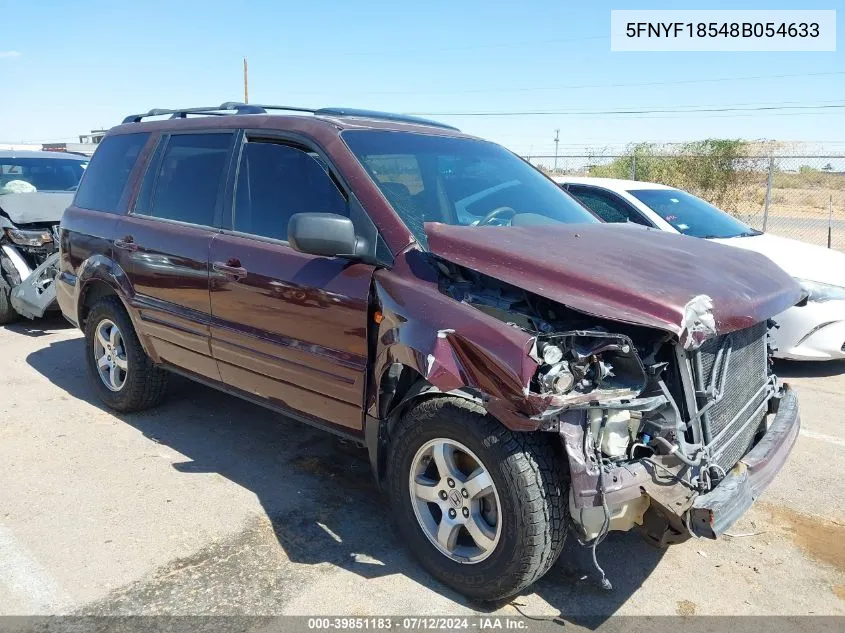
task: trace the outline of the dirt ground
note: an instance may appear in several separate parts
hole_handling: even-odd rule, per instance
[[[0,328],[0,480],[0,614],[351,614],[355,615],[468,614],[492,608],[471,603],[430,579],[419,567],[392,531],[386,500],[372,484],[364,450],[264,410],[184,380],[174,380],[168,398],[158,409],[140,414],[115,415],[99,405],[82,366],[82,335],[55,318]],[[797,387],[802,405],[803,431],[787,466],[756,506],[718,542],[696,540],[659,552],[630,534],[613,534],[597,551],[614,587],[609,593],[597,585],[587,552],[571,541],[552,571],[526,593],[493,610],[502,614],[556,617],[572,623],[613,614],[845,614],[845,428],[845,364],[784,364],[778,370]]]

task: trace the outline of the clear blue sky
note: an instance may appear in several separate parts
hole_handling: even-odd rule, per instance
[[[242,0],[238,2],[144,0],[137,2],[0,0],[0,142],[65,140],[96,127],[110,127],[127,114],[157,107],[208,105],[242,98],[242,57],[249,57],[250,101],[314,106],[343,105],[403,112],[433,113],[466,111],[595,110],[684,106],[845,103],[845,45],[842,34],[845,2],[743,1],[741,9],[806,8],[839,9],[837,53],[610,53],[610,8],[736,8],[731,2],[617,2],[431,0],[427,2]],[[491,138],[519,152],[551,153],[555,128],[560,128],[562,152],[584,147],[643,141],[679,141],[716,137],[825,142],[829,149],[845,150],[845,109],[811,112],[647,116],[573,115],[502,117],[437,116],[472,133]],[[789,77],[727,81],[700,81],[785,74]],[[664,85],[615,86],[650,82]]]

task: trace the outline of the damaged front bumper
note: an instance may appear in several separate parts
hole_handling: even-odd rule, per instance
[[[43,263],[30,272],[24,263],[16,265],[17,271],[23,281],[12,288],[10,296],[11,305],[18,314],[31,319],[40,318],[49,309],[56,305],[55,277],[58,271],[59,253],[55,252],[46,259]],[[15,260],[10,260],[15,264]]]
[[[719,484],[712,491],[696,498],[690,511],[688,524],[693,533],[700,537],[716,538],[722,535],[752,504],[768,486],[785,463],[797,439],[800,428],[800,420],[797,397],[787,385],[780,401],[778,410],[766,433],[751,451],[743,457]]]
[[[746,455],[708,493],[699,492],[684,475],[687,466],[672,456],[658,456],[626,463],[606,471],[601,482],[597,465],[584,449],[586,428],[581,412],[571,411],[560,418],[560,433],[566,448],[571,474],[571,509],[583,517],[600,511],[603,502],[609,506],[612,515],[629,507],[632,502],[641,502],[640,513],[648,508],[644,523],[638,520],[647,538],[660,545],[680,542],[692,536],[716,538],[725,532],[752,504],[767,487],[785,463],[798,435],[800,424],[797,397],[787,385],[773,401],[778,403],[777,410],[764,435]]]

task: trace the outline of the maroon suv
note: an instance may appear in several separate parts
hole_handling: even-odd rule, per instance
[[[366,111],[327,109],[312,111],[228,103],[218,108],[155,111],[130,117],[109,132],[96,151],[61,225],[61,270],[56,289],[63,314],[86,332],[85,363],[102,401],[119,412],[143,409],[160,402],[172,371],[365,444],[378,482],[388,491],[401,536],[432,575],[470,597],[490,600],[514,594],[541,576],[557,559],[568,531],[595,546],[612,530],[637,529],[656,545],[679,542],[693,535],[717,538],[747,509],[783,465],[800,429],[796,398],[769,370],[767,336],[770,318],[803,299],[794,280],[760,254],[639,227],[602,224],[540,172],[503,148],[432,121]]]

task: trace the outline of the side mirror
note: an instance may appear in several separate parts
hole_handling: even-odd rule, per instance
[[[360,259],[359,253],[360,249],[352,221],[348,218],[337,214],[325,213],[297,213],[290,218],[288,228],[288,241],[294,249],[304,253],[328,257],[341,256],[356,259]]]

